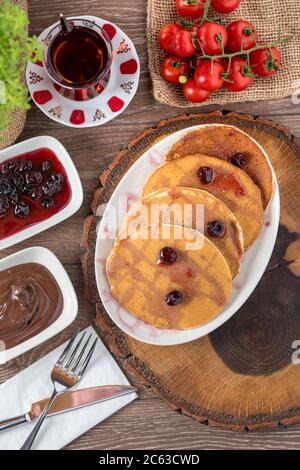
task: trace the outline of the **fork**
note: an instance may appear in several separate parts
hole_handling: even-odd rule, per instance
[[[83,333],[79,339],[75,347],[73,347],[78,333],[78,329],[68,343],[52,370],[51,375],[51,380],[54,388],[53,393],[38,420],[35,426],[21,448],[21,450],[30,450],[48,412],[56,397],[75,387],[80,381],[85,372],[94,351],[98,338],[96,338],[84,359],[84,354],[93,333],[91,333],[82,347],[79,351],[81,345],[86,334],[86,332]]]

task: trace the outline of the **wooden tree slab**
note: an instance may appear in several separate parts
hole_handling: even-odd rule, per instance
[[[271,121],[258,117],[228,113],[216,112],[209,114],[182,115],[159,123],[155,128],[147,129],[130,141],[125,149],[120,151],[110,166],[100,177],[100,187],[96,190],[92,204],[92,214],[85,221],[82,246],[85,251],[82,260],[87,298],[96,304],[96,323],[99,333],[113,353],[122,359],[125,370],[130,370],[155,392],[175,409],[201,422],[234,430],[270,428],[280,425],[288,425],[300,421],[300,365],[292,364],[293,342],[300,339],[299,285],[300,267],[300,189],[299,185],[300,165],[300,140],[293,137],[288,130]],[[100,302],[95,280],[94,259],[96,239],[96,229],[99,218],[96,214],[98,205],[108,202],[114,189],[128,169],[144,151],[166,135],[191,125],[215,122],[235,125],[255,138],[264,148],[271,158],[279,183],[281,199],[281,216],[279,234],[271,260],[257,288],[241,309],[226,323],[210,335],[184,345],[174,346],[154,346],[142,343],[123,333],[110,319]]]

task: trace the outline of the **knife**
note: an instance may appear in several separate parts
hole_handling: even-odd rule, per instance
[[[109,385],[105,386],[100,386],[67,392],[57,397],[50,409],[47,416],[53,416],[61,413],[108,400],[128,394],[137,391],[137,389],[131,386],[123,385]],[[5,430],[26,422],[31,422],[37,419],[40,415],[49,399],[50,398],[33,403],[31,406],[31,410],[23,415],[2,421],[0,421],[0,431]]]

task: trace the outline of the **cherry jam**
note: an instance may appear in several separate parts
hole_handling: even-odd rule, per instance
[[[3,162],[0,165],[0,240],[15,234],[33,225],[43,221],[49,218],[63,209],[69,202],[71,198],[71,189],[65,169],[55,153],[51,150],[47,148],[41,148],[30,152],[21,154]]]

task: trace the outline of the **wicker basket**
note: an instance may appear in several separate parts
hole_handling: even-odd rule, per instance
[[[226,25],[235,19],[243,18],[253,23],[257,28],[259,41],[264,42],[276,40],[280,24],[282,36],[294,36],[291,41],[279,47],[282,54],[282,66],[277,74],[267,79],[257,78],[250,88],[240,93],[234,93],[224,88],[215,93],[206,101],[200,104],[192,104],[184,98],[181,87],[168,83],[160,75],[160,64],[165,56],[164,52],[159,50],[157,38],[160,28],[165,24],[179,20],[175,7],[175,0],[148,0],[147,31],[147,39],[149,66],[152,79],[154,96],[161,103],[183,108],[192,106],[196,107],[214,104],[227,104],[237,102],[277,99],[289,96],[299,88],[300,70],[300,36],[299,32],[300,20],[300,11],[299,0],[242,0],[238,9],[228,15],[223,15]],[[210,17],[216,14],[212,10]]]

